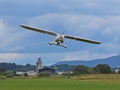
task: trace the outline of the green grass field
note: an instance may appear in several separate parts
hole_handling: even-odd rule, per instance
[[[120,75],[84,75],[86,76],[70,77],[71,78],[63,77],[55,77],[39,78],[35,78],[29,79],[31,78],[17,79],[1,79],[0,82],[0,90],[120,90]]]

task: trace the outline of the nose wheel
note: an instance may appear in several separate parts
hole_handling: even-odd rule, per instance
[[[52,42],[48,42],[49,45],[53,45],[53,43]]]

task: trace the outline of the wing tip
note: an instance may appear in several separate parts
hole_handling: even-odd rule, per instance
[[[21,24],[19,25],[23,28],[26,28],[27,29],[31,27],[23,24]]]
[[[89,43],[98,44],[102,44],[101,43],[100,41],[91,40],[89,41],[87,42]]]
[[[101,42],[97,42],[96,44],[101,44]]]
[[[19,24],[21,25],[19,26],[24,28],[24,25],[23,24]]]
[[[21,27],[25,27],[25,25],[24,24],[20,24]]]

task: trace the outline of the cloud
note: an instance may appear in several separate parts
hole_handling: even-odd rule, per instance
[[[41,0],[37,1],[39,0],[22,0],[18,1],[14,0],[0,0],[0,12],[2,15],[9,16],[20,16],[27,17],[36,16],[41,14],[44,15],[42,14],[57,13],[66,13],[73,14],[90,15],[96,15],[100,16],[111,15],[118,15],[119,17],[120,13],[119,11],[120,5],[119,7],[120,1],[116,0],[112,0],[108,1],[102,0],[97,1],[95,0],[74,0],[68,1],[70,0],[44,0],[46,1]],[[8,13],[8,11],[11,11],[11,13]],[[27,4],[27,8],[26,6]]]
[[[16,51],[22,49],[23,49],[23,47],[19,45],[19,41],[21,41],[23,39],[24,35],[21,31],[20,33],[18,29],[18,31],[16,31],[16,28],[10,26],[6,23],[5,23],[3,19],[0,18],[0,52],[4,51],[2,52],[7,51]]]
[[[120,31],[119,22],[120,24],[120,16],[107,16],[109,17],[105,17],[106,21],[108,26],[102,33],[106,35],[119,35]]]
[[[87,2],[84,4],[84,8],[85,7],[92,9],[99,8],[100,6],[101,5],[97,2]]]
[[[120,22],[120,10],[119,12],[120,4],[119,6],[120,2],[119,0],[112,0],[108,1],[102,0],[97,1],[95,0],[70,0],[72,1],[64,0],[38,0],[19,0],[21,1],[13,0],[0,0],[0,11],[1,15],[0,16],[4,17],[4,18],[0,18],[0,52],[14,52],[14,53],[18,52],[31,53],[29,52],[36,53],[47,52],[43,57],[47,55],[52,58],[56,58],[58,60],[70,60],[75,59],[73,60],[82,59],[89,59],[91,54],[91,59],[94,58],[108,56],[118,53],[120,49],[119,46],[120,34],[119,36],[120,30],[119,24]],[[88,38],[98,40],[102,42],[102,44],[99,49],[99,47],[95,46],[95,50],[93,47],[82,44],[79,46],[77,46],[78,44],[74,42],[69,42],[67,43],[71,46],[69,50],[65,50],[56,48],[51,48],[43,49],[49,45],[45,44],[48,40],[48,38],[44,40],[44,35],[39,38],[39,34],[27,31],[22,31],[19,29],[17,24],[20,24],[21,22],[30,25],[54,31],[60,33],[64,31],[66,31],[65,35],[66,34],[67,34]],[[66,52],[64,55],[60,53],[56,54],[58,52]],[[55,57],[54,54],[57,55],[55,56],[60,56],[60,58]],[[49,52],[56,52],[51,54]],[[110,52],[108,53],[106,55],[106,52]],[[113,52],[113,54],[110,53]],[[70,52],[69,54],[68,51]],[[99,53],[94,53],[97,52]],[[27,55],[28,56],[31,54]]]
[[[119,24],[120,22],[120,17],[118,16],[97,16],[85,15],[63,14],[44,14],[46,15],[42,15],[31,18],[28,20],[28,24],[45,29],[52,30],[59,33],[64,32],[62,31],[66,30],[66,33],[64,34],[68,34],[81,37],[93,39],[101,41],[103,43],[98,48],[97,45],[95,49],[91,47],[91,50],[90,48],[86,48],[90,51],[94,51],[93,50],[96,52],[97,51],[102,53],[107,52],[109,54],[110,52],[117,53],[119,52],[119,47],[120,41],[119,43],[120,38],[120,34],[119,36],[120,30]],[[80,47],[75,47],[79,50],[83,49],[86,50],[83,45],[80,45]],[[68,58],[74,58],[76,59],[80,57],[74,56],[76,57],[72,56],[72,57],[69,55],[65,57]],[[75,42],[74,45],[70,42],[67,44],[71,45],[71,47],[75,45]],[[86,47],[88,47],[87,44]],[[86,55],[85,57],[87,57]]]
[[[108,57],[118,55],[115,53],[111,53],[107,54],[109,53],[104,53],[94,52],[94,53],[90,51],[79,51],[75,52],[67,53],[65,57],[64,56],[63,61],[77,60],[86,60],[87,61],[95,59],[100,59],[107,58]]]
[[[65,56],[61,53],[0,53],[0,62],[11,62],[9,63],[15,62],[17,64],[25,64],[29,63],[32,64],[36,64],[37,59],[40,57],[42,58],[42,61],[44,65],[51,65],[59,61],[61,57]]]
[[[92,53],[89,51],[77,51],[75,52],[70,52],[54,53],[1,53],[0,56],[0,62],[15,62],[17,64],[24,64],[28,63],[32,64],[36,64],[37,59],[40,57],[42,58],[43,65],[51,65],[59,61],[63,61],[78,60],[84,60],[88,61],[94,59],[99,59],[106,58],[108,57],[118,55],[115,53],[108,53],[110,54],[106,53],[98,53],[94,52],[94,54],[92,51]]]
[[[2,53],[1,55],[0,53],[0,58],[8,60],[15,59],[16,59],[20,58],[20,54],[14,53]]]
[[[120,30],[119,26],[120,18],[119,16],[97,16],[85,15],[63,14],[44,14],[46,15],[35,16],[37,17],[28,18],[26,24],[38,27],[45,29],[52,30],[56,32],[61,33],[65,30],[66,30],[66,34],[74,35],[76,36],[93,39],[98,40],[102,42],[102,47],[103,49],[106,45],[103,43],[109,43],[116,44],[117,46],[120,44],[119,42],[120,38],[119,34]],[[32,32],[19,30],[17,27],[13,27],[9,25],[2,19],[0,19],[0,26],[1,30],[0,37],[0,44],[1,42],[0,49],[1,51],[5,51],[20,52],[20,51],[25,52],[38,52],[40,53],[42,49],[44,47],[43,43],[46,43],[44,42],[48,40],[43,38],[38,38],[40,34]],[[30,40],[34,41],[34,43],[32,43],[32,45]],[[42,47],[41,49],[39,46],[40,46]],[[39,49],[38,51],[38,47],[39,47]],[[79,48],[81,51],[80,47]],[[118,49],[114,50],[115,51]],[[113,46],[115,46],[114,44]],[[69,43],[70,45],[70,42]],[[47,47],[47,44],[46,45]],[[81,46],[82,48],[82,45]]]
[[[104,43],[101,47],[105,48],[106,51],[113,52],[118,52],[120,49],[120,48],[119,44],[115,43]]]
[[[86,15],[81,15],[77,14],[79,15],[69,14],[44,14],[46,15],[42,15],[31,18],[28,20],[28,24],[39,27],[51,30],[55,30],[57,32],[61,30],[62,31],[66,30],[67,32],[68,33],[77,35],[78,34],[80,36],[91,37],[95,36],[94,37],[100,36],[98,37],[103,36],[108,36],[106,37],[115,36],[111,38],[113,38],[117,36],[118,37],[120,37],[119,35],[120,29],[119,25],[120,21],[120,17],[118,16],[102,16]]]
[[[96,17],[98,16],[85,15],[81,15],[65,14],[44,14],[46,15],[42,15],[31,18],[28,20],[28,24],[34,25],[45,28],[49,27],[49,29],[52,28],[50,29],[54,29],[56,25],[57,26],[59,27],[58,30],[61,30],[60,26],[61,27],[69,32],[73,33],[77,33],[81,35],[84,35],[86,33],[91,34],[95,32],[101,32],[101,29],[99,28],[105,27],[106,21],[104,18]]]

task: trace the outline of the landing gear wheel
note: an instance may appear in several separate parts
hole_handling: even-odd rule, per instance
[[[48,42],[49,45],[53,45],[53,43],[52,42]]]

